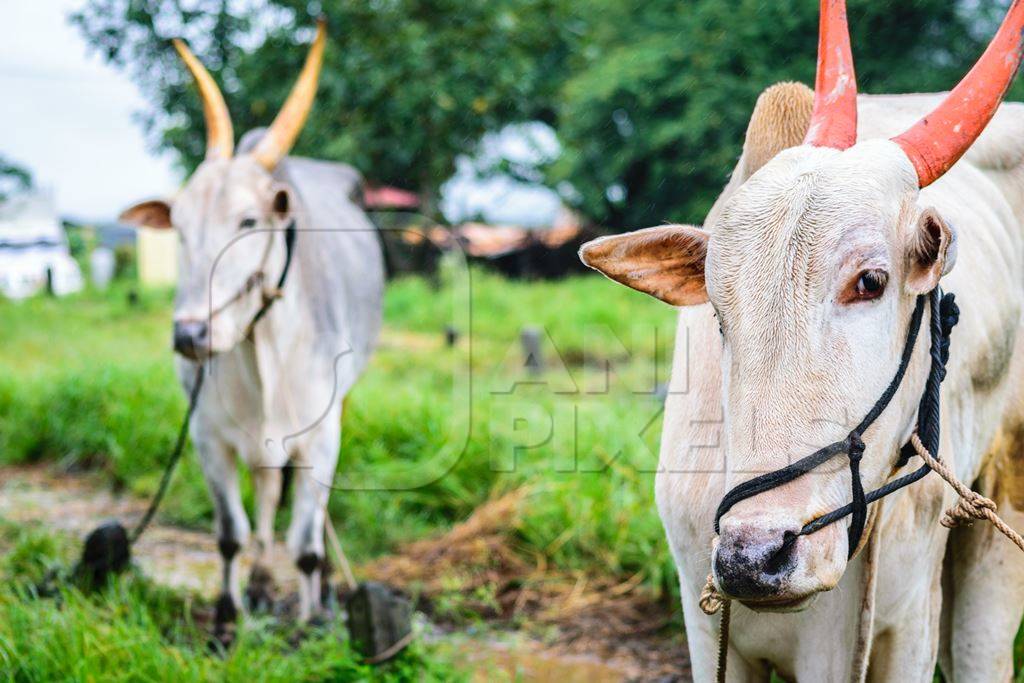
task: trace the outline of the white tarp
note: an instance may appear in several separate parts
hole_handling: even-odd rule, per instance
[[[45,192],[13,197],[0,206],[0,294],[13,299],[25,298],[43,290],[49,281],[55,295],[64,295],[80,291],[83,285],[82,275],[77,263],[70,255],[64,231],[56,212],[52,197]]]

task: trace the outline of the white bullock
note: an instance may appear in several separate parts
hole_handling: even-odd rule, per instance
[[[207,157],[173,201],[149,201],[127,210],[122,219],[135,224],[176,229],[180,236],[180,271],[174,315],[174,343],[183,387],[189,393],[199,363],[209,375],[199,397],[190,429],[215,506],[215,527],[224,564],[223,591],[218,606],[219,635],[227,641],[242,598],[237,556],[250,537],[250,527],[239,490],[237,458],[250,467],[255,485],[257,509],[255,563],[250,579],[250,598],[257,604],[267,599],[268,557],[273,542],[273,522],[281,491],[282,467],[295,466],[294,504],[286,543],[300,571],[300,618],[307,619],[319,608],[326,507],[339,453],[342,400],[366,365],[380,327],[384,275],[381,250],[376,231],[359,205],[360,177],[349,166],[287,156],[312,106],[324,49],[325,28],[322,22],[303,71],[271,128],[244,136],[236,156],[230,117],[222,96],[210,75],[181,42],[176,46],[199,84],[205,110],[208,138]]]
[[[703,227],[665,226],[597,240],[580,251],[584,261],[609,277],[682,308],[656,487],[658,506],[678,569],[694,674],[699,682],[715,678],[719,619],[705,616],[697,603],[710,570],[718,591],[734,600],[728,646],[729,680],[762,681],[772,668],[789,681],[845,681],[861,677],[851,668],[866,596],[864,538],[877,538],[875,607],[867,679],[875,681],[931,681],[937,659],[949,681],[1008,681],[1012,672],[1012,644],[1024,611],[1024,555],[986,524],[949,531],[937,521],[954,496],[935,474],[870,506],[865,533],[849,544],[849,517],[802,536],[806,523],[851,501],[852,474],[842,459],[732,505],[713,532],[717,506],[728,490],[842,438],[869,410],[896,374],[916,299],[940,285],[956,295],[962,311],[942,392],[941,458],[998,504],[1000,514],[1016,527],[1024,526],[1024,336],[1024,105],[999,103],[1020,62],[1024,4],[1015,0],[1000,31],[973,71],[949,95],[857,96],[843,2],[823,0],[817,91],[793,84],[774,85],[761,96],[750,121],[742,158]],[[896,397],[862,436],[865,449],[860,471],[864,489],[874,489],[921,464],[899,462],[900,447],[910,439],[929,368],[929,329],[924,325]]]

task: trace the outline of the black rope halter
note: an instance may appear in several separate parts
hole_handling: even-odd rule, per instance
[[[260,307],[246,328],[245,337],[250,337],[256,324],[262,319],[276,300],[281,297],[283,288],[292,264],[293,258],[296,233],[296,222],[293,218],[285,228],[285,244],[286,252],[284,265],[275,288],[268,291],[265,286],[266,276],[264,268],[271,249],[271,243],[266,247],[259,269],[252,273],[236,294],[210,311],[207,318],[208,323],[213,321],[218,315],[242,299],[257,287],[261,287],[261,302]]]
[[[250,323],[249,328],[250,333],[255,326],[264,316],[272,305],[280,296],[289,272],[293,259],[294,248],[296,233],[296,225],[294,217],[289,223],[285,230],[285,241],[286,253],[285,262],[277,283],[273,292],[269,294],[265,291],[262,292],[262,300],[260,308]]]
[[[849,557],[853,556],[860,543],[866,521],[868,504],[923,478],[931,469],[926,465],[865,494],[860,475],[860,465],[865,449],[862,435],[888,406],[903,380],[917,340],[923,318],[926,299],[930,301],[931,365],[926,385],[919,404],[917,430],[922,442],[931,453],[938,453],[940,430],[940,385],[945,376],[945,367],[949,354],[949,339],[952,328],[958,322],[959,312],[952,293],[943,295],[937,286],[930,294],[918,296],[912,316],[899,366],[893,378],[879,399],[856,427],[843,439],[824,447],[790,465],[741,483],[726,493],[717,510],[714,523],[715,534],[720,532],[720,520],[736,503],[792,481],[841,454],[847,454],[850,464],[852,497],[850,503],[808,522],[797,533],[787,532],[781,551],[787,550],[800,536],[809,535],[850,515],[852,519],[848,530]],[[913,447],[908,443],[902,447],[897,469],[903,467],[914,453]]]

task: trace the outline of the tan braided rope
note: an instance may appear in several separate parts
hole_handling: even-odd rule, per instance
[[[1024,538],[1007,524],[997,513],[997,506],[994,501],[974,491],[960,481],[945,463],[934,458],[921,441],[916,431],[911,437],[911,444],[923,461],[955,490],[959,497],[958,503],[945,512],[940,522],[945,527],[952,528],[979,520],[987,520],[1022,551],[1024,551]]]
[[[959,480],[953,471],[943,462],[934,458],[924,445],[915,431],[912,435],[910,442],[918,456],[952,488],[959,496],[957,503],[946,511],[940,521],[943,526],[950,528],[971,524],[978,520],[986,520],[1024,552],[1024,538],[1007,524],[996,512],[998,507],[994,501],[974,491]],[[699,597],[699,606],[704,613],[710,616],[723,611],[719,637],[719,646],[717,672],[717,679],[720,683],[725,681],[730,617],[730,602],[716,587],[713,580],[713,575],[709,574]]]
[[[721,611],[722,615],[719,631],[716,679],[718,683],[725,683],[726,677],[726,670],[731,612],[731,602],[716,587],[713,580],[713,575],[709,574],[700,595],[699,606],[704,613],[711,616]]]
[[[710,616],[716,614],[722,607],[726,600],[723,596],[717,589],[713,581],[713,575],[709,574],[707,578],[706,583],[701,592],[699,600],[699,605],[701,609],[705,614]]]

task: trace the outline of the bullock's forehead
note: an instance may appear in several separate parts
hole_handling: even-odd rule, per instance
[[[798,309],[811,310],[804,305],[826,300],[834,285],[836,270],[848,262],[881,261],[891,258],[903,215],[917,187],[892,169],[885,156],[853,148],[843,152],[807,146],[784,151],[742,185],[726,204],[711,230],[706,275],[709,295],[720,309],[749,308],[781,314]]]
[[[212,160],[203,162],[197,169],[175,203],[175,208],[182,217],[196,219],[200,216],[214,220],[257,208],[273,184],[271,177],[249,158],[243,155],[230,160]]]
[[[847,247],[883,242],[897,231],[912,195],[903,169],[892,165],[886,155],[877,153],[877,146],[865,145],[841,152],[830,149],[803,147],[786,150],[744,183],[728,201],[715,225],[711,226],[714,259],[754,263],[762,259],[776,260],[786,253],[791,253],[791,259],[802,256],[809,259]]]

